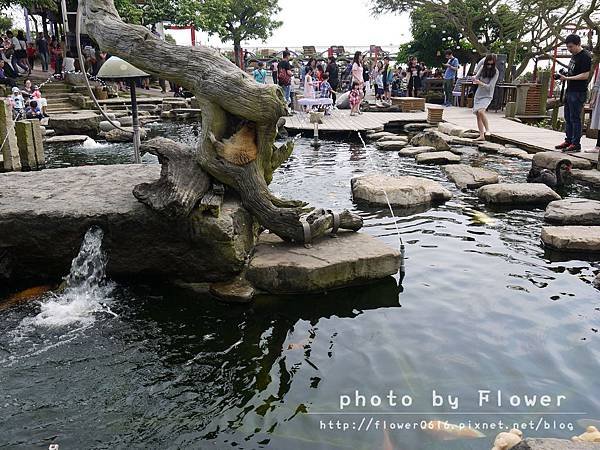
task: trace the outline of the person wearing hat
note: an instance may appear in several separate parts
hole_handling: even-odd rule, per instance
[[[10,103],[12,107],[13,115],[13,119],[16,119],[24,115],[25,106],[25,102],[21,92],[19,88],[15,86],[12,89],[12,94],[9,98]]]

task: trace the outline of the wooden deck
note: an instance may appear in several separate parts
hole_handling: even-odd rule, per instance
[[[334,110],[330,116],[323,116],[323,124],[319,125],[319,132],[339,132],[377,130],[389,123],[394,122],[402,122],[406,123],[423,122],[426,120],[426,113],[422,112],[408,113],[402,113],[366,112],[361,115],[350,116],[350,110]],[[286,117],[286,129],[295,131],[313,130],[314,126],[309,120],[309,114],[299,112],[290,117]]]
[[[532,152],[554,150],[554,146],[564,141],[564,133],[523,124],[505,118],[503,112],[490,112],[488,115],[493,141],[512,144]],[[378,130],[389,123],[398,122],[410,123],[417,122],[424,122],[426,118],[426,112],[400,113],[367,112],[361,115],[350,116],[350,110],[334,110],[331,116],[325,116],[322,123],[319,127],[319,132],[340,132]],[[476,129],[476,121],[471,109],[458,107],[452,107],[444,109],[443,120],[470,129]],[[310,123],[308,114],[298,113],[293,116],[286,118],[286,128],[296,131],[313,130],[313,124]],[[582,136],[582,148],[589,149],[595,146],[596,141]],[[598,162],[598,153],[580,153],[574,155]]]

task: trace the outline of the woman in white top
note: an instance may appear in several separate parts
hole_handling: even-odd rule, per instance
[[[313,77],[313,70],[311,66],[308,66],[306,69],[304,81],[304,97],[307,98],[314,99],[315,97],[315,93]]]
[[[586,152],[591,152],[600,151],[600,76],[599,74],[592,90],[592,93],[590,101],[590,105],[593,109],[591,122],[589,128],[597,130],[598,134],[597,140],[595,148],[590,150],[586,150]]]
[[[359,82],[359,88],[361,95],[360,102],[364,97],[364,91],[363,93],[364,85],[364,79],[363,75],[364,71],[362,61],[362,55],[360,51],[357,51],[354,56],[351,74],[352,74],[352,78],[351,85],[355,82]],[[362,114],[359,108],[358,114]]]

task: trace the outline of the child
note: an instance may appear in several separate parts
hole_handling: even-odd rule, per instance
[[[29,103],[29,104],[25,111],[25,112],[27,119],[33,119],[38,118],[36,119],[40,120],[44,117],[40,108],[38,105],[37,101],[33,100]]]
[[[47,113],[47,99],[43,98],[39,88],[36,84],[33,87],[33,92],[31,96],[32,99],[36,101],[41,108],[43,116],[45,117],[49,117]]]
[[[28,43],[26,51],[29,64],[30,70],[34,70],[34,65],[36,53],[37,53],[33,43]]]
[[[331,84],[329,82],[329,74],[327,73],[323,73],[322,77],[323,79],[320,85],[320,97],[323,98],[331,98],[332,90]],[[329,106],[325,106],[325,115],[330,115],[329,108]]]
[[[315,98],[315,94],[313,78],[313,70],[309,65],[306,69],[304,84],[304,97],[307,98],[313,99]]]
[[[352,85],[352,90],[350,91],[349,98],[350,102],[351,110],[350,116],[354,116],[357,114],[362,114],[360,110],[360,105],[362,94],[360,87],[360,82],[354,81]]]
[[[22,118],[21,116],[24,114],[25,102],[20,90],[18,87],[12,87],[12,95],[9,99],[13,110],[13,119]]]
[[[253,76],[256,82],[260,84],[266,84],[266,79],[267,73],[265,69],[264,68],[264,63],[262,62],[258,62],[258,68],[253,71]]]

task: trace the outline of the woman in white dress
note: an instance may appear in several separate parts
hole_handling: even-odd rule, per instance
[[[475,76],[473,83],[478,86],[474,97],[473,112],[477,118],[477,123],[480,135],[476,140],[485,141],[486,137],[485,135],[489,130],[489,123],[486,115],[486,111],[490,104],[493,98],[496,84],[500,73],[496,67],[496,56],[491,54],[486,56],[484,63]]]
[[[600,151],[600,74],[598,74],[597,79],[593,87],[590,101],[590,105],[593,109],[591,122],[589,128],[597,130],[598,134],[596,145],[594,149],[587,150],[587,152],[591,152]]]

